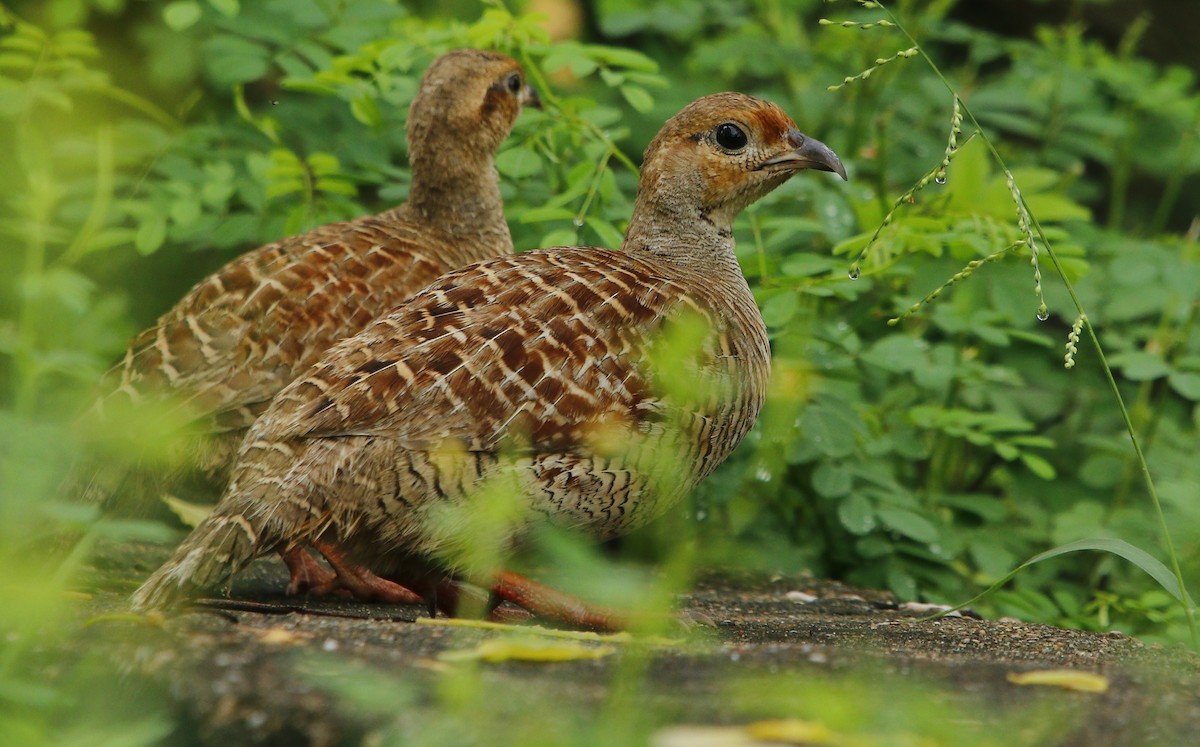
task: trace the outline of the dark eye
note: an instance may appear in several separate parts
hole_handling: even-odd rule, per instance
[[[732,123],[722,123],[715,128],[715,139],[718,145],[723,148],[730,151],[736,151],[745,147],[748,143],[748,139],[744,131],[738,126]]]
[[[519,93],[522,87],[522,81],[520,75],[515,72],[507,77],[505,84],[510,92],[514,94]]]

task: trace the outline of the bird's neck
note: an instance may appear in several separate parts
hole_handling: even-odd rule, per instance
[[[695,207],[640,200],[638,200],[622,246],[623,251],[631,253],[646,253],[666,262],[685,266],[698,273],[711,273],[718,276],[732,274],[741,279],[741,272],[735,256],[732,227],[729,222]]]
[[[473,153],[470,158],[443,148],[427,147],[417,149],[410,161],[412,177],[409,194],[405,203],[394,211],[400,216],[436,231],[448,242],[462,245],[466,248],[477,247],[488,256],[511,250],[511,237],[504,215],[498,175],[492,154]]]

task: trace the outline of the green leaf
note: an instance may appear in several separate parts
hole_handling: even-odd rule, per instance
[[[1172,572],[1161,562],[1146,552],[1123,540],[1112,538],[1088,538],[1062,545],[1034,556],[1020,566],[1018,571],[1035,563],[1072,552],[1087,550],[1107,552],[1123,558],[1132,563],[1149,575],[1166,591],[1179,601],[1194,609],[1196,605],[1189,595],[1181,594],[1178,581]]]
[[[851,533],[857,535],[864,535],[870,533],[877,526],[873,508],[870,501],[861,495],[853,494],[846,497],[838,503],[837,512],[839,520],[844,528]]]
[[[843,496],[850,492],[852,485],[852,472],[842,464],[834,462],[822,462],[814,471],[812,479],[814,490],[823,497],[832,498]]]
[[[188,526],[195,528],[213,512],[211,504],[191,503],[169,495],[164,495],[161,500],[167,504],[167,508]]]
[[[919,542],[928,543],[934,542],[938,536],[938,529],[932,522],[916,513],[908,510],[891,506],[881,506],[876,509],[876,514],[882,524],[888,528]]]
[[[209,4],[215,9],[223,15],[229,18],[237,16],[240,11],[240,0],[208,0]]]
[[[502,175],[512,179],[521,179],[541,174],[544,169],[541,159],[535,150],[529,147],[514,147],[503,151],[497,155],[495,161],[497,169]]]
[[[573,229],[560,229],[551,232],[544,235],[539,243],[539,247],[543,248],[561,246],[573,246],[577,245],[578,241],[577,231]]]
[[[155,213],[146,217],[139,226],[134,240],[135,246],[139,253],[147,255],[152,253],[161,247],[165,240],[166,234],[166,219],[164,215]]]
[[[832,458],[844,458],[854,452],[858,436],[863,429],[863,424],[856,414],[843,403],[831,400],[820,400],[807,406],[800,418],[800,437],[819,453]]]
[[[927,344],[922,340],[902,334],[892,334],[882,339],[861,355],[861,361],[877,366],[887,371],[901,373],[925,367],[928,363]]]
[[[305,159],[315,176],[325,176],[338,174],[340,170],[340,164],[338,158],[334,155],[330,153],[318,151],[311,154]]]
[[[761,304],[761,313],[764,321],[768,327],[777,328],[786,325],[795,315],[799,308],[798,294],[790,290],[783,290]]]
[[[623,242],[623,236],[621,232],[609,222],[597,217],[588,217],[586,221],[587,226],[597,233],[603,246],[615,249],[619,248]]]
[[[587,50],[591,57],[602,63],[634,70],[653,73],[658,71],[658,63],[643,53],[627,48],[610,46],[588,45]]]
[[[526,224],[549,221],[566,221],[573,220],[575,216],[574,211],[561,207],[544,206],[532,208],[521,213],[516,217],[521,223]]]
[[[226,85],[251,82],[263,76],[269,68],[269,54],[265,48],[254,42],[231,35],[223,35],[212,39],[204,44],[205,59],[209,75],[219,84]]]
[[[371,95],[361,95],[354,98],[350,104],[350,111],[356,120],[373,129],[380,127],[383,121],[383,116],[377,99]]]
[[[1178,394],[1187,399],[1194,401],[1200,400],[1200,374],[1187,372],[1174,372],[1169,375],[1168,381],[1170,385]]]
[[[842,263],[830,258],[810,253],[797,253],[787,258],[781,265],[781,270],[784,275],[791,277],[808,277],[825,273]]]
[[[1056,470],[1047,460],[1040,456],[1027,452],[1022,452],[1020,456],[1021,462],[1037,476],[1045,480],[1053,480],[1056,476]]]
[[[1134,351],[1110,356],[1109,360],[1112,367],[1120,369],[1125,377],[1134,381],[1152,380],[1168,375],[1171,371],[1170,367],[1160,355],[1141,351]]]
[[[619,90],[628,103],[637,111],[643,113],[649,112],[654,107],[654,99],[645,89],[638,86],[626,84],[621,86]]]
[[[1195,610],[1195,602],[1185,590],[1181,593],[1179,581],[1168,567],[1146,552],[1123,540],[1112,538],[1099,537],[1083,539],[1058,546],[1030,558],[987,589],[966,602],[946,612],[962,609],[969,606],[1000,589],[1023,570],[1031,565],[1069,553],[1088,550],[1106,552],[1116,555],[1132,563],[1149,575],[1168,593],[1179,602],[1191,610]],[[943,612],[933,617],[947,614]]]
[[[971,543],[968,549],[969,554],[980,570],[990,578],[996,578],[1002,576],[1012,565],[1015,560],[1011,552],[991,538],[985,537]]]
[[[189,1],[169,3],[163,10],[163,19],[167,27],[177,32],[186,30],[196,23],[201,18],[202,10],[197,2]]]

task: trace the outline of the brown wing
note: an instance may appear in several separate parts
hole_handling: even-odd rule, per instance
[[[309,366],[333,343],[357,331],[448,269],[447,260],[458,254],[410,225],[375,216],[327,226],[248,252],[196,286],[173,309],[131,343],[123,360],[109,375],[115,390],[136,399],[165,396],[181,401],[201,413],[218,413],[218,430],[248,426],[268,399]]]
[[[596,430],[623,424],[646,428],[662,405],[638,365],[669,307],[679,302],[680,290],[636,259],[604,249],[534,252],[482,263],[450,274],[356,336],[334,347],[311,372],[285,389],[254,428],[249,440],[382,434],[416,450],[453,438],[471,450],[491,450],[504,439],[529,441],[537,451],[560,449],[594,436]]]

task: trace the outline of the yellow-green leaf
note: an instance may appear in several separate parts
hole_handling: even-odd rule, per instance
[[[1013,684],[1026,685],[1054,686],[1069,690],[1081,692],[1102,693],[1107,691],[1110,682],[1105,676],[1091,672],[1063,669],[1054,670],[1037,670],[1022,672],[1011,672],[1007,674],[1007,680]]]
[[[194,528],[210,514],[214,506],[205,504],[197,504],[184,501],[171,495],[165,495],[161,498],[171,511],[176,514],[183,523]]]
[[[439,658],[449,661],[468,661],[477,660],[493,663],[508,661],[543,662],[556,662],[599,659],[612,654],[616,649],[610,646],[592,646],[573,641],[553,641],[493,639],[482,643],[474,649],[444,652]]]
[[[746,726],[746,732],[751,736],[760,740],[790,744],[823,745],[831,745],[848,744],[846,740],[821,723],[791,718],[768,720],[752,723]]]

